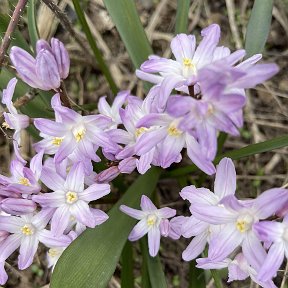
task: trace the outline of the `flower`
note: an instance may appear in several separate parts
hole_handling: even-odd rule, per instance
[[[34,88],[38,88],[44,90],[58,89],[60,87],[61,79],[67,78],[69,73],[70,61],[68,53],[64,46],[62,42],[52,37],[51,42],[51,46],[44,40],[38,40],[36,44],[36,50],[37,54],[35,59],[27,52],[19,47],[13,46],[10,52],[10,58],[22,80],[30,86]]]
[[[8,278],[7,274],[4,269],[4,262],[20,245],[20,254],[18,260],[18,266],[21,270],[25,269],[31,265],[39,244],[40,242],[48,246],[67,246],[71,243],[71,239],[67,236],[63,235],[58,235],[58,237],[53,236],[51,232],[45,229],[46,226],[54,212],[54,209],[44,209],[34,215],[27,215],[19,217],[13,216],[0,216],[0,230],[9,232],[11,234],[5,240],[0,243],[0,283],[1,285],[5,284]]]
[[[54,170],[44,167],[42,172],[41,179],[46,186],[55,192],[45,193],[41,195],[36,195],[31,198],[38,203],[44,208],[52,208],[56,209],[51,221],[51,230],[54,235],[61,235],[65,230],[73,219],[88,227],[93,228],[108,219],[107,214],[97,209],[93,209],[88,206],[89,202],[96,200],[110,193],[110,186],[107,184],[94,184],[85,189],[84,188],[84,176],[85,176],[83,164],[80,162],[73,164],[65,180],[58,174]]]
[[[288,257],[288,215],[286,215],[282,223],[274,221],[262,221],[258,223],[254,224],[253,228],[256,233],[261,241],[273,243],[270,248],[267,256],[264,262],[261,266],[258,276],[258,279],[262,281],[267,281],[274,277],[277,273],[277,271],[280,267],[284,259],[284,256]]]
[[[131,241],[135,241],[142,237],[148,233],[148,239],[149,253],[152,257],[156,256],[159,250],[160,246],[160,236],[161,234],[166,237],[169,232],[167,234],[167,224],[166,219],[176,216],[176,210],[166,207],[158,209],[156,207],[146,195],[142,195],[140,204],[141,210],[134,209],[129,207],[125,205],[121,205],[120,208],[121,211],[135,219],[140,220],[133,229],[130,233],[128,239]]]

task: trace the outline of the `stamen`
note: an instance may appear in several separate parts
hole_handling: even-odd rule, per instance
[[[22,234],[27,235],[25,236],[30,236],[34,234],[34,229],[28,225],[24,225],[21,229]]]
[[[171,136],[180,136],[183,132],[177,128],[174,124],[171,124],[168,129],[168,134]]]
[[[254,217],[248,214],[244,215],[243,217],[243,215],[237,219],[236,226],[237,229],[242,233],[243,233],[251,229],[252,225],[254,221]]]
[[[195,66],[190,58],[184,58],[183,61],[183,65],[190,68]]]
[[[139,127],[141,128],[137,128],[135,132],[135,134],[136,138],[137,138],[145,132],[149,130],[148,128],[144,127]]]
[[[21,177],[18,182],[19,184],[27,186],[30,186],[30,181],[25,177]]]
[[[68,204],[72,204],[78,200],[78,196],[76,192],[72,192],[70,191],[66,193],[66,201]]]
[[[148,226],[152,226],[156,223],[157,219],[157,216],[152,214],[153,215],[149,215],[147,218],[147,224]]]
[[[75,138],[77,142],[78,142],[84,139],[85,133],[86,135],[86,129],[84,128],[80,128],[82,129],[77,129],[77,130],[73,132]]]
[[[49,256],[53,258],[59,256],[61,253],[62,252],[58,250],[60,249],[54,248],[50,248],[48,251]]]
[[[52,141],[52,144],[56,146],[60,146],[64,139],[63,137],[54,137]]]
[[[7,122],[5,120],[2,124],[2,127],[6,129],[7,131],[7,129],[11,129],[11,128]]]

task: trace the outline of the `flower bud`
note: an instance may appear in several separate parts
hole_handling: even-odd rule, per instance
[[[31,213],[35,211],[36,209],[36,205],[34,201],[26,199],[18,199],[8,198],[4,200],[3,200],[1,204],[1,209],[5,212],[9,214],[16,215],[21,215]]]
[[[68,77],[70,65],[70,60],[69,55],[65,47],[62,42],[55,38],[52,38],[51,41],[51,46],[53,53],[54,56],[58,66],[58,69],[61,79],[65,79]]]
[[[103,171],[98,174],[97,173],[96,179],[95,179],[97,183],[107,183],[115,179],[120,173],[120,172],[117,166],[113,166]]]
[[[125,173],[129,174],[133,172],[136,167],[136,158],[132,157],[128,157],[130,158],[127,158],[123,160],[119,163],[118,168],[121,173]]]
[[[57,64],[53,55],[49,50],[42,49],[37,55],[36,60],[36,72],[39,79],[43,84],[42,90],[47,90],[56,89],[60,87],[60,77],[58,69]]]
[[[41,50],[45,49],[43,50],[47,50],[49,51],[53,54],[52,50],[48,42],[42,39],[39,39],[36,44],[36,49],[37,55]]]

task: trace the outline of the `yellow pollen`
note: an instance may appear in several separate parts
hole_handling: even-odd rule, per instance
[[[69,192],[66,193],[66,201],[68,204],[72,204],[78,200],[78,198],[77,193],[69,191]]]
[[[209,115],[213,114],[214,110],[214,107],[210,104],[208,105],[207,114]]]
[[[175,125],[170,125],[168,129],[168,134],[171,136],[179,136],[182,134],[182,130],[181,132],[179,129],[177,129]]]
[[[61,146],[59,145],[63,142],[63,138],[58,137],[54,137],[52,141],[52,144],[56,146]]]
[[[138,139],[138,137],[148,130],[148,128],[142,127],[138,128],[137,128],[135,132],[135,135]]]
[[[26,186],[30,186],[30,183],[28,179],[24,177],[22,177],[20,178],[18,183]]]
[[[5,120],[2,124],[2,127],[6,129],[11,129],[11,128],[7,122]]]
[[[27,225],[24,225],[21,229],[21,231],[24,235],[29,236],[33,235],[34,232],[32,228]]]
[[[158,218],[154,215],[149,215],[147,218],[147,224],[148,226],[152,226],[156,223],[157,219]]]
[[[77,142],[81,141],[81,139],[82,141],[86,133],[86,129],[84,128],[83,128],[79,130],[74,133],[74,136]]]
[[[243,220],[238,220],[236,223],[236,228],[242,233],[243,233],[250,229],[250,225],[251,227],[250,223]]]
[[[194,68],[195,66],[190,58],[184,58],[183,61],[183,65],[187,67],[195,69]]]
[[[50,248],[48,251],[49,256],[53,258],[58,256],[62,253],[60,251],[55,248]]]

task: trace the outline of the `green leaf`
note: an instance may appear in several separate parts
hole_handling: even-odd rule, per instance
[[[273,0],[255,0],[254,3],[250,18],[248,23],[245,44],[245,49],[247,53],[246,57],[249,57],[255,54],[262,52],[270,30],[271,20],[272,16]]]
[[[64,252],[58,262],[52,275],[50,288],[61,288],[65,287],[74,288],[88,288],[93,287],[102,288],[106,288],[109,281],[115,270],[123,248],[127,240],[129,234],[136,222],[136,220],[126,215],[119,210],[119,206],[123,204],[136,208],[139,208],[140,199],[143,194],[150,196],[155,188],[161,172],[161,170],[154,167],[148,171],[145,175],[139,177],[130,187],[119,201],[114,206],[109,213],[109,218],[105,223],[94,229],[88,229],[77,238]]]
[[[196,265],[197,264],[195,260],[194,260],[189,263],[189,288],[204,288],[206,287],[206,283],[204,270],[197,268]]]
[[[249,145],[239,149],[227,152],[223,154],[216,157],[214,163],[217,164],[222,158],[227,157],[231,158],[231,159],[235,160],[262,153],[271,151],[273,150],[282,148],[288,146],[288,135],[284,135],[286,136],[281,136],[273,139],[258,143]],[[198,170],[198,169],[194,164],[189,166],[178,168],[174,170],[166,172],[163,176],[163,177],[167,178],[181,176],[194,172]]]
[[[149,55],[153,54],[153,52],[142,25],[137,12],[134,0],[104,0],[104,3],[122,39],[135,68],[139,68],[142,63],[146,60]]]
[[[36,0],[29,0],[28,6],[27,11],[28,9],[28,29],[30,40],[31,43],[34,49],[35,52],[36,50],[35,51],[36,46],[36,43],[39,38],[38,28],[37,28],[35,12],[36,8]]]
[[[148,239],[146,235],[144,238],[142,238],[140,242],[141,246],[142,257],[145,259],[144,262],[147,266],[151,288],[167,288],[167,285],[161,262],[159,256],[159,255],[152,257],[149,255],[148,243]]]
[[[122,252],[122,258],[121,280],[121,287],[129,288],[133,288],[134,287],[134,283],[133,264],[133,250],[131,242],[127,241]]]
[[[188,24],[188,20],[190,4],[191,0],[178,0],[177,3],[176,23],[175,32],[176,34],[183,33],[187,33]]]
[[[40,117],[50,118],[54,117],[54,113],[52,113],[51,109],[48,103],[50,102],[51,98],[51,94],[44,91],[40,91],[41,95],[46,98],[45,102],[38,94],[33,99],[20,108],[21,112],[33,118]],[[28,93],[31,89],[29,86],[19,79],[18,78],[18,82],[16,86],[13,98],[13,101],[23,96]],[[8,83],[15,75],[3,67],[0,79],[0,90],[5,89]]]
[[[91,31],[87,23],[83,10],[80,5],[79,0],[72,0],[74,5],[75,11],[80,22],[87,39],[101,70],[103,73],[113,93],[116,94],[118,90],[118,89],[110,72],[102,56],[101,52],[97,46],[97,45],[94,39]]]
[[[20,47],[30,53],[31,53],[31,50],[29,46],[23,36],[19,31],[17,28],[12,35],[11,44],[10,46],[16,46]],[[2,35],[6,32],[10,19],[11,18],[7,15],[0,14],[0,35]]]

